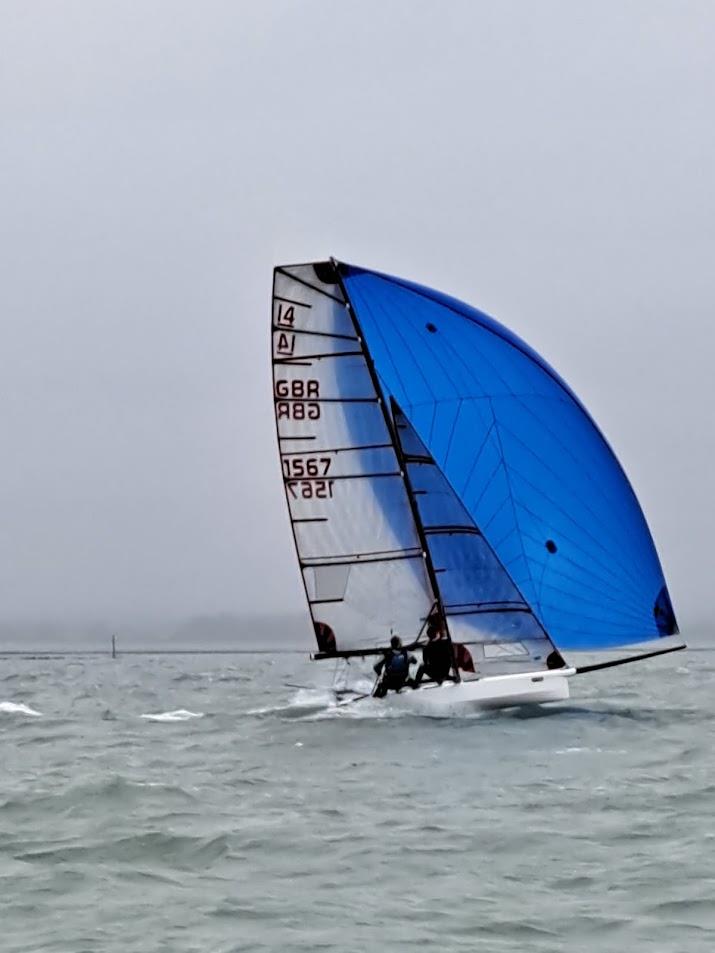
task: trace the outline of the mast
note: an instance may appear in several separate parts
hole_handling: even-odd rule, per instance
[[[345,299],[346,307],[362,345],[366,364],[381,407],[386,426],[396,454],[405,486],[411,512],[422,550],[425,566],[434,598],[434,605],[445,634],[451,645],[451,637],[442,599],[423,524],[419,512],[401,444],[395,428],[393,413],[388,411],[383,390],[368,346],[366,341],[356,312],[340,274],[340,264],[336,259],[331,258],[339,286]],[[391,396],[390,410],[394,411],[396,404]],[[458,671],[452,662],[458,677]]]

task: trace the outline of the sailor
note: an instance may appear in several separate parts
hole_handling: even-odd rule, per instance
[[[314,622],[314,628],[319,650],[321,652],[327,654],[335,653],[337,648],[335,635],[333,630],[328,624],[318,621]]]
[[[446,679],[450,678],[450,673],[453,663],[453,655],[452,646],[449,640],[443,637],[441,622],[437,620],[428,622],[427,633],[428,643],[424,646],[421,664],[418,669],[415,677],[411,683],[413,688],[418,688],[423,677],[426,676],[431,680],[441,684]]]
[[[410,664],[416,662],[415,658],[408,654],[407,650],[403,647],[399,636],[393,635],[390,642],[390,649],[385,651],[384,657],[373,667],[376,674],[381,677],[373,693],[375,697],[384,697],[390,690],[398,692],[402,689],[408,680]]]

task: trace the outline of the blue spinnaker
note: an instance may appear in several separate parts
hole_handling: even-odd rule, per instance
[[[341,274],[386,398],[393,396],[548,634],[560,649],[589,651],[641,642],[677,633],[677,626],[659,560],[640,505],[614,453],[582,404],[560,377],[535,351],[492,318],[451,297],[401,279],[341,264]]]

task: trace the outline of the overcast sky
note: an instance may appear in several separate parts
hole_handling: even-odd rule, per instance
[[[303,609],[303,599],[280,480],[272,412],[268,331],[272,266],[331,255],[436,286],[496,316],[546,356],[589,407],[626,467],[651,525],[681,623],[708,616],[713,585],[715,284],[715,3],[674,2],[482,2],[143,0],[1,0],[0,21],[0,618],[120,617]]]

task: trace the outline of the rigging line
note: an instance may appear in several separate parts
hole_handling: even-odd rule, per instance
[[[382,410],[385,424],[393,446],[402,474],[404,486],[414,525],[422,550],[423,562],[429,584],[432,590],[431,596],[440,609],[440,614],[447,637],[449,639],[449,630],[442,606],[439,588],[430,553],[424,533],[416,500],[413,495],[407,467],[402,458],[402,451],[397,430],[394,424],[394,409],[391,414],[385,401],[385,396],[368,346],[361,326],[357,311],[348,294],[337,263],[333,261],[336,276],[342,293],[345,297],[347,310],[358,336],[362,341],[366,364]]]
[[[303,476],[284,476],[284,480],[290,483],[313,482],[318,481],[331,480],[335,481],[342,480],[366,479],[390,477],[392,478],[401,476],[400,470],[396,471],[370,472],[351,474],[347,474],[312,476],[307,475]]]
[[[399,555],[414,558],[421,555],[421,550],[418,544],[411,547],[405,547],[396,549],[358,552],[346,552],[323,556],[305,557],[303,561],[307,564],[311,564],[314,561],[330,564],[330,560],[354,559],[359,562],[366,557],[375,557]]]
[[[595,554],[586,554],[581,544],[573,537],[562,531],[561,538],[571,544],[577,552],[586,555],[587,561],[594,564],[606,572],[606,577],[593,572],[594,576],[613,588],[621,591],[625,594],[632,594],[634,586],[627,588],[623,585],[623,577],[613,572],[612,565],[603,563]],[[543,519],[521,501],[518,506],[535,521],[543,525]],[[576,529],[581,530],[577,523],[571,520]],[[580,567],[583,572],[588,572],[585,565]],[[572,560],[571,564],[579,568],[579,564]],[[636,585],[635,589],[640,589],[640,585]],[[608,578],[612,579],[609,583]]]
[[[343,351],[327,352],[274,358],[274,363],[282,365],[300,364],[303,363],[303,366],[312,366],[312,362],[329,358],[342,358],[350,356],[362,357],[362,352],[358,350],[356,351]]]
[[[569,596],[573,599],[573,594],[555,585],[545,582],[542,604],[557,614],[566,614],[581,620],[588,619],[593,622],[597,621],[611,629],[617,628],[625,632],[642,631],[652,631],[655,627],[654,618],[652,612],[643,611],[639,613],[632,606],[630,610],[623,609],[616,616],[609,610],[604,612],[602,604],[596,600],[581,597],[577,599],[579,607],[578,611],[566,609],[561,602],[557,607],[549,601],[552,597]],[[596,611],[600,611],[600,615],[589,615],[584,612],[582,607],[589,607]]]
[[[591,622],[598,623],[600,632],[605,623],[609,630],[618,630],[627,638],[627,642],[642,642],[656,638],[656,632],[634,633],[632,624],[619,622],[609,618],[604,618],[604,614],[598,615],[587,614],[580,607],[578,611],[565,608],[561,605],[555,605],[544,599],[544,607],[558,615],[569,616],[581,623],[587,620]],[[572,635],[582,632],[592,635],[591,629],[585,629],[576,624]],[[651,616],[651,630],[655,626]]]
[[[434,428],[436,421],[436,417],[438,401],[434,401],[432,405],[432,413],[428,440],[430,445],[432,444]]]
[[[486,445],[494,426],[494,421],[492,421],[485,433],[476,456],[473,462],[466,480],[462,488],[460,496],[463,498],[476,469],[480,457],[483,450]]]
[[[589,539],[595,544],[596,549],[601,551],[613,565],[617,566],[638,591],[642,586],[642,581],[638,581],[624,565],[620,562],[615,553],[606,548],[601,541],[590,532],[586,527],[579,524],[574,517],[565,510],[542,489],[534,484],[519,472],[510,468],[506,465],[517,479],[525,483],[570,523],[584,538]],[[520,502],[519,506],[542,522],[544,521],[538,517],[524,504]],[[578,549],[583,552],[582,545],[575,543]],[[604,564],[603,568],[608,570]]]
[[[518,393],[511,392],[505,393],[493,392],[488,394],[483,391],[478,394],[461,394],[460,396],[436,397],[425,400],[409,401],[403,405],[412,409],[416,409],[429,406],[453,403],[459,399],[467,402],[473,402],[508,399],[513,397],[517,397],[525,399],[532,399],[545,396],[537,391],[522,393]],[[551,396],[550,399],[568,406],[566,402],[555,397]]]
[[[534,584],[530,564],[528,563],[521,534],[521,528],[519,523],[508,473],[504,456],[503,446],[499,429],[499,424],[497,424],[493,404],[490,399],[490,405],[492,412],[492,416],[495,423],[495,431],[506,479],[507,488],[511,502],[513,518],[518,530],[518,538],[523,557],[526,563],[527,571],[533,592]]]
[[[396,363],[392,355],[392,350],[389,348],[382,332],[381,322],[374,317],[372,307],[362,298],[362,303],[359,307],[355,300],[349,298],[346,287],[342,286],[346,299],[352,301],[352,311],[354,316],[357,316],[358,310],[366,312],[370,319],[375,329],[376,333],[382,341],[382,345],[387,357],[392,365],[394,372],[405,397],[407,396],[407,391]],[[358,332],[363,338],[363,346],[366,352],[368,349],[361,326]],[[379,376],[375,370],[376,379]]]
[[[590,590],[600,598],[611,601],[621,608],[624,604],[624,600],[612,594],[616,587],[604,577],[597,573],[588,571],[577,563],[566,554],[561,552],[561,563],[566,562],[587,578],[583,579],[577,575],[573,575],[566,572],[561,568],[552,567],[552,573],[577,585]],[[543,546],[543,540],[534,538],[529,532],[523,535],[539,546]],[[632,590],[622,588],[618,589],[627,597],[632,596]],[[596,581],[601,581],[606,588],[600,589],[590,584]],[[550,557],[546,557],[545,564],[547,564]]]
[[[413,364],[425,382],[427,390],[435,400],[436,395],[431,381],[422,370],[421,362],[417,359],[416,352],[403,333],[400,326],[393,316],[393,312],[399,315],[402,322],[412,332],[415,341],[434,363],[438,365],[444,374],[444,379],[454,388],[456,400],[460,397],[459,391],[453,381],[453,374],[443,363],[440,356],[430,344],[424,340],[422,334],[416,334],[414,323],[410,310],[402,305],[401,300],[402,296],[392,294],[390,298],[391,310],[384,309],[386,316],[395,334],[399,337]]]
[[[365,404],[375,404],[379,403],[379,397],[317,397],[311,396],[307,397],[279,396],[274,394],[274,401],[277,403],[283,402],[294,403],[316,403],[320,404],[324,403],[337,404],[343,403],[348,404],[356,403]]]
[[[541,426],[543,426],[546,431],[562,448],[566,450],[571,459],[576,460],[568,449],[544,423],[523,401],[522,396],[510,390],[509,396],[515,399],[521,408],[527,411],[530,417],[536,421]],[[497,370],[489,359],[485,357],[484,353],[471,342],[469,342],[470,349],[480,356],[484,363],[488,364],[496,375],[508,388],[508,384]],[[538,462],[548,470],[553,473],[551,469],[547,467],[543,460],[536,455],[536,453],[507,427],[500,422],[499,426],[513,437],[533,455]],[[588,482],[598,487],[598,492],[601,497],[605,499],[610,506],[613,502],[607,497],[603,490],[594,480],[592,476],[588,473]],[[464,362],[463,358],[456,350],[449,340],[445,339],[448,347],[453,351],[457,360]],[[604,524],[596,517],[591,508],[587,506],[587,511],[592,514],[601,527],[605,529]],[[502,444],[502,457],[506,469],[508,465],[505,458]],[[510,494],[513,497],[510,480],[509,482]],[[612,537],[610,533],[606,530],[606,535]],[[500,445],[501,443],[501,436],[499,435]],[[637,511],[640,513],[640,506]],[[509,467],[510,472],[512,467]]]
[[[493,522],[509,502],[508,496],[505,496],[499,505],[492,513],[487,521],[483,525],[485,535],[489,530]],[[514,531],[513,526],[510,532]],[[495,548],[499,548],[496,545],[495,543]],[[508,538],[508,534],[504,539]]]
[[[476,510],[479,506],[485,494],[491,488],[493,480],[502,465],[501,459],[498,459],[490,475],[484,485],[482,490],[477,499],[470,508]]]
[[[384,327],[389,323],[394,335],[402,342],[402,348],[410,358],[412,363],[425,383],[427,392],[434,398],[435,394],[429,379],[422,369],[421,365],[416,359],[413,351],[407,340],[401,331],[398,324],[394,319],[392,310],[382,306],[381,310],[384,316],[384,321],[380,323],[379,330],[386,347],[387,345],[386,338],[382,332]],[[397,306],[393,305],[392,307],[399,312],[403,321],[402,310]],[[403,391],[406,398],[408,392],[403,385]]]
[[[455,609],[470,607],[477,609],[486,607],[488,609],[496,607],[503,608],[517,608],[521,610],[532,612],[531,608],[522,600],[498,599],[466,602],[454,602],[446,603],[446,606]]]
[[[534,616],[533,610],[528,607],[519,608],[515,607],[497,608],[463,609],[453,609],[446,607],[445,611],[448,617],[454,617],[478,615],[501,615],[514,613]]]
[[[508,381],[498,370],[491,359],[469,338],[465,339],[465,344],[476,357],[471,364],[467,362],[464,354],[458,350],[448,337],[444,337],[445,346],[453,352],[455,360],[463,365],[467,373],[467,379],[481,387],[482,396],[487,396],[488,390],[483,385],[475,370],[475,369],[486,365],[492,373],[494,377],[501,381],[505,388],[508,396],[513,396],[513,389]]]
[[[554,568],[543,580],[542,587],[543,592],[549,589],[570,595],[572,599],[583,599],[587,601],[593,601],[600,605],[606,604],[611,606],[614,614],[629,616],[640,619],[653,619],[651,606],[645,603],[642,598],[633,598],[632,592],[621,591],[623,595],[618,595],[618,591],[601,577],[594,573],[588,582],[579,577]],[[604,584],[601,589],[593,585],[593,581],[600,581]]]
[[[310,289],[314,292],[322,295],[344,306],[345,305],[345,301],[331,294],[323,289],[313,285],[303,279],[289,273],[285,271],[282,267],[275,268],[275,273],[279,274],[290,280]]]
[[[273,323],[272,330],[277,333],[296,334],[313,337],[324,337],[341,340],[345,340],[358,343],[358,339],[356,336],[332,332],[309,329],[303,329],[290,325],[282,325]]]
[[[306,308],[311,309],[312,305],[293,299],[274,294],[273,297],[274,301],[279,301],[297,306]]]
[[[564,485],[563,478],[539,456],[533,450],[523,439],[504,424],[501,428],[530,455],[547,473],[551,474],[556,482],[562,489],[566,489],[569,496],[576,498],[575,494]],[[614,537],[612,533],[604,523],[602,519],[582,498],[578,496],[577,501],[599,526],[605,536],[611,540],[617,549],[621,544],[618,537]],[[523,479],[546,499],[552,502],[545,492],[524,478]],[[560,504],[555,504],[556,508],[575,523],[575,521]],[[520,472],[509,465],[511,471],[521,478]],[[606,500],[606,505],[612,505],[610,501]]]
[[[642,512],[638,499],[627,475],[614,450],[582,402],[552,367],[528,345],[515,335],[506,336],[498,327],[491,327],[482,320],[489,317],[472,308],[468,314],[454,305],[449,302],[436,299],[425,290],[407,285],[399,279],[385,275],[378,275],[381,279],[420,296],[433,303],[448,309],[502,341],[508,346],[514,349],[543,371],[581,411],[589,422],[620,473],[636,507]],[[643,517],[643,529],[650,542],[662,576],[662,569],[650,528]]]
[[[521,354],[546,373],[585,414],[598,430],[589,413],[569,387],[560,377],[556,371],[527,344],[514,334],[512,339],[504,335],[498,327],[491,327],[479,318],[486,318],[498,326],[498,322],[487,315],[466,305],[473,314],[464,312],[448,301],[438,300],[424,290],[405,283],[399,279],[381,273],[378,277],[408,291],[420,296],[432,303],[451,311],[459,317],[484,330]]]
[[[445,454],[442,463],[442,470],[445,471],[447,467],[447,463],[451,449],[454,436],[463,405],[462,399],[460,399],[457,407],[455,416],[454,416]]]
[[[457,524],[441,525],[443,524],[425,524],[425,532],[427,536],[436,535],[472,535],[481,538],[483,537],[481,530],[474,525],[468,526]]]
[[[392,444],[388,443],[377,443],[375,444],[357,445],[344,447],[334,448],[316,449],[312,448],[308,451],[311,455],[330,454],[334,453],[353,452],[378,449],[393,449]],[[283,457],[297,455],[304,455],[307,451],[288,451],[281,454]]]
[[[561,507],[541,488],[532,483],[522,474],[514,470],[515,479],[527,485],[576,530],[576,537],[570,535],[561,528],[560,532],[561,538],[569,541],[579,553],[583,554],[589,561],[595,562],[615,579],[619,579],[618,575],[612,570],[614,566],[620,570],[622,577],[630,581],[632,587],[639,590],[643,584],[621,563],[615,553],[623,549],[620,545],[609,549],[583,525],[576,521],[574,517]],[[544,520],[524,503],[520,501],[517,506],[527,513],[540,525],[544,525]],[[607,558],[607,563],[602,562],[597,555],[598,550]],[[593,545],[588,548],[584,547],[583,540],[590,540]],[[622,588],[621,582],[616,582],[616,588]]]
[[[556,582],[552,583],[547,580],[544,582],[541,601],[543,606],[557,615],[565,614],[582,621],[586,618],[606,625],[610,628],[618,628],[627,632],[646,630],[651,632],[654,628],[653,612],[632,603],[625,603],[615,608],[609,606],[605,607],[602,600],[577,594],[560,586]],[[579,608],[579,612],[564,606],[562,597],[566,597],[573,602],[577,602],[579,607],[590,607],[595,611],[601,613],[597,616],[588,615]],[[557,598],[557,604],[551,603],[552,598]]]
[[[402,288],[387,295],[393,310],[400,314],[405,325],[415,332],[411,309],[402,303],[405,296]],[[453,382],[453,374],[450,368],[446,367],[433,347],[419,335],[415,335],[416,340],[432,359],[441,369],[447,382],[455,389],[455,399],[460,397],[458,389]],[[399,327],[391,316],[391,312],[385,312],[395,332],[402,340],[413,362],[426,384],[429,392],[435,397],[434,390],[430,382],[422,371],[420,363],[417,359],[414,351],[400,331]],[[385,284],[382,275],[373,275]]]
[[[582,666],[576,668],[576,674],[582,674],[608,668],[639,661],[674,652],[684,650],[687,646],[684,644],[633,656],[622,659],[618,659],[605,662]]]
[[[327,559],[320,559],[313,557],[306,560],[302,559],[299,562],[302,569],[315,568],[322,568],[328,566],[365,565],[369,565],[377,563],[390,562],[415,559],[421,560],[422,556],[421,552],[405,552],[398,555],[373,557],[367,556],[363,556],[352,558],[344,557],[346,558],[330,557]]]
[[[561,434],[554,431],[548,424],[545,418],[538,416],[530,405],[524,402],[524,395],[515,394],[514,398],[526,412],[576,465],[597,493],[606,503],[610,507],[623,509],[618,500],[607,494],[603,483],[596,480],[592,475],[599,467],[600,461],[591,454],[577,456],[571,451],[570,442],[564,442]],[[573,427],[569,426],[570,421],[566,420],[561,425],[561,432],[573,433]],[[535,395],[546,401],[564,402],[549,395]],[[601,441],[597,448],[602,452],[604,448]],[[640,515],[640,506],[638,510]]]
[[[530,605],[521,589],[504,564],[486,536],[482,533],[485,545],[496,563],[510,582],[513,588],[526,605]],[[475,528],[480,529],[476,521],[468,510],[455,490],[446,474],[435,464],[436,469],[444,484],[448,489],[452,497],[458,501],[467,517]],[[391,398],[394,417],[396,408],[398,414],[403,417],[421,444],[419,435],[409,419],[396,402],[394,398]],[[547,639],[549,638],[543,623],[537,619],[537,623]]]
[[[495,541],[494,546],[495,550],[501,549],[501,547],[505,545],[509,537],[517,533],[516,527],[512,525],[509,529],[507,533],[501,537],[498,541]],[[501,509],[507,501],[506,496],[499,509]],[[521,558],[520,556],[516,558]]]

